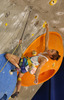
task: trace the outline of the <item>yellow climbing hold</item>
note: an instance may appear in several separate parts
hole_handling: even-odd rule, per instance
[[[34,36],[34,34],[31,35]]]
[[[43,24],[43,28],[45,28],[46,23],[47,24],[46,20]]]
[[[9,25],[7,24],[6,22],[5,26]]]
[[[37,16],[37,14],[35,17],[36,20]]]
[[[34,49],[32,52],[33,57],[34,56],[38,55],[37,54],[37,53]]]
[[[51,6],[56,4],[57,2],[57,0],[51,0],[49,3]]]
[[[55,63],[53,63],[52,66],[53,68],[55,65]]]
[[[21,78],[18,78],[18,81],[21,81]]]
[[[9,74],[12,75],[13,75],[13,72],[10,71]]]
[[[11,99],[11,97],[8,98]]]

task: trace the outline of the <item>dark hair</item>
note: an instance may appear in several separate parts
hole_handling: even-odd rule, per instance
[[[57,60],[62,56],[60,56],[58,51],[55,51],[57,52],[53,55],[52,55],[51,59],[53,60]]]

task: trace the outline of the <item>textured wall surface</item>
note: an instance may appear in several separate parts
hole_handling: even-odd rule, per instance
[[[26,28],[24,32],[23,41],[23,51],[27,50],[26,49],[34,39],[36,39],[39,35],[44,34],[45,30],[46,29],[41,28],[44,22],[47,21],[49,24],[49,31],[55,31],[59,33],[62,37],[63,41],[63,46],[64,44],[64,0],[58,0],[58,2],[53,6],[49,5],[49,1],[51,0],[0,0],[0,54],[6,52],[12,52],[18,43],[20,38],[22,35],[27,19],[28,18],[28,22]],[[32,97],[41,85],[37,85],[39,86],[26,87],[22,87],[21,92],[18,98],[16,99],[19,100],[31,100]],[[19,56],[21,55],[21,51],[19,46],[15,53],[18,57]],[[28,16],[31,9],[31,12],[29,18],[28,17]]]

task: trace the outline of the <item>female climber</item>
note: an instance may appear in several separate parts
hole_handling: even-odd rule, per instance
[[[49,58],[53,60],[57,60],[61,57],[60,56],[58,51],[54,49],[50,49],[48,48],[49,34],[48,24],[45,25],[46,30],[45,41],[45,48],[44,52],[39,54],[36,56],[30,58],[24,57],[22,57],[20,58],[14,55],[8,53],[5,55],[6,59],[10,59],[9,60],[12,64],[16,66],[16,68],[20,69],[19,76],[18,74],[17,88],[15,93],[10,96],[13,98],[17,96],[18,96],[21,86],[21,80],[22,82],[21,77],[23,77],[24,73],[26,73],[28,70],[30,74],[34,74],[35,76],[35,78],[34,83],[37,84],[38,82],[38,78],[40,71],[43,66],[48,60]],[[38,68],[34,67],[37,65],[38,65]],[[22,42],[20,39],[20,44]]]

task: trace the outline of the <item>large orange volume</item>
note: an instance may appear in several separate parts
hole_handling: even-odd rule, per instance
[[[63,46],[62,39],[59,33],[55,32],[49,32],[49,49],[54,49],[58,50],[60,55],[61,55],[60,59],[58,61],[54,60],[53,60],[49,58],[49,61],[47,63],[46,62],[44,66],[42,66],[38,79],[38,84],[42,83],[48,80],[53,76],[54,76],[56,72],[57,72],[61,65],[63,57]],[[33,56],[32,53],[33,49],[34,50],[38,53],[37,54],[41,52],[44,52],[45,48],[45,34],[44,34],[40,36],[35,40],[34,40],[26,50],[24,53],[24,56],[28,56],[29,57]],[[21,86],[22,84],[22,86],[26,86],[37,85],[34,83],[35,77],[35,76],[30,74],[29,72],[26,72],[22,78]]]

